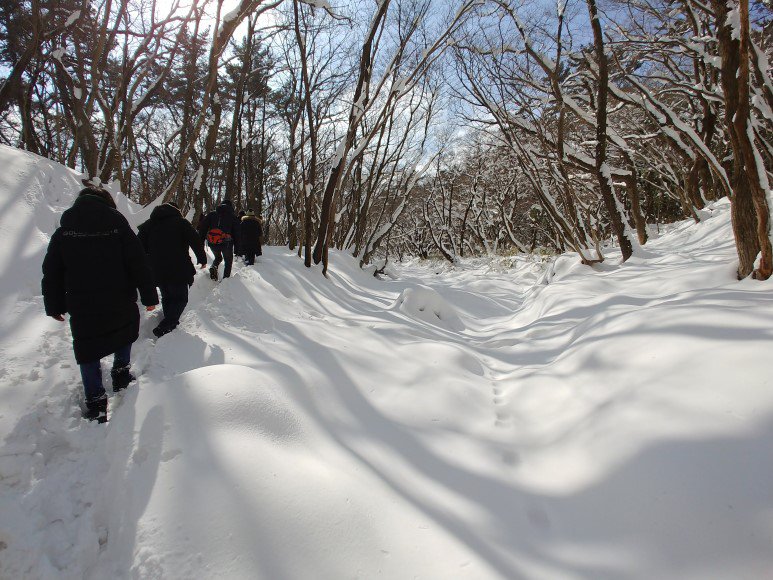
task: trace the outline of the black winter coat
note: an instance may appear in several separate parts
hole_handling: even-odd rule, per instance
[[[239,219],[235,214],[231,203],[224,202],[219,205],[215,211],[209,213],[200,225],[199,233],[202,240],[207,240],[207,235],[210,230],[216,228],[231,236],[231,240],[225,243],[232,244],[237,247],[239,246]],[[210,247],[215,245],[209,242]]]
[[[157,286],[169,284],[193,284],[195,269],[190,259],[189,248],[193,250],[199,264],[206,264],[207,260],[203,243],[193,226],[184,218],[175,206],[164,204],[154,208],[149,219],[139,226],[139,239],[148,255],[154,276],[154,280]]]
[[[257,253],[261,246],[262,233],[262,222],[260,218],[254,215],[245,215],[241,220],[240,233],[241,247],[244,252],[250,252]]]
[[[147,306],[158,304],[158,297],[152,279],[152,274],[140,242],[124,216],[97,195],[83,195],[78,197],[72,207],[63,213],[60,226],[52,236],[43,264],[42,290],[46,314],[51,316],[69,313],[76,361],[80,364],[97,360],[137,340],[139,333],[139,312],[136,302],[139,288],[142,303]]]

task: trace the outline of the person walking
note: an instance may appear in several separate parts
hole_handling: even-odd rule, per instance
[[[125,217],[116,208],[115,202],[107,191],[89,186],[81,191],[72,206],[63,213],[59,227],[52,236],[42,265],[43,275],[41,286],[46,314],[63,323],[67,312],[70,316],[74,354],[80,369],[85,395],[85,418],[104,423],[107,419],[107,396],[102,383],[101,359],[111,354],[114,358],[111,373],[113,391],[117,392],[127,387],[135,378],[130,371],[131,346],[139,336],[140,315],[137,305],[137,290],[147,311],[152,311],[159,302],[151,271],[141,244]]]
[[[214,211],[209,213],[202,222],[199,232],[202,241],[206,239],[215,257],[210,270],[210,276],[212,280],[218,280],[218,269],[221,262],[225,261],[223,278],[230,277],[233,261],[234,245],[239,243],[239,234],[238,221],[232,203],[229,199],[225,199]]]
[[[247,209],[244,216],[241,218],[240,231],[240,238],[242,251],[245,259],[245,264],[250,265],[255,264],[255,255],[261,255],[261,242],[263,234],[261,218],[255,215],[251,209]]]
[[[234,245],[234,257],[244,257],[244,253],[242,247],[242,239],[240,234],[239,239],[239,243]],[[244,210],[240,210],[237,215],[237,224],[239,228],[243,217],[246,213]],[[241,235],[241,229],[240,232]]]
[[[172,331],[178,326],[180,317],[188,302],[188,288],[193,284],[195,271],[190,259],[189,248],[193,250],[201,269],[206,268],[207,260],[203,242],[189,221],[183,217],[177,205],[172,202],[167,202],[153,209],[149,219],[139,226],[139,239],[150,261],[155,283],[160,290],[163,318],[153,330],[155,336],[160,337]]]

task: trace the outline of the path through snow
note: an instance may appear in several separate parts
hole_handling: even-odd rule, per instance
[[[0,578],[357,578],[761,578],[773,568],[773,391],[766,356],[773,337],[773,283],[735,282],[727,203],[717,203],[703,224],[679,224],[622,267],[611,260],[592,270],[566,255],[549,268],[526,259],[469,261],[460,267],[415,262],[399,266],[395,279],[375,280],[344,255],[335,252],[329,280],[308,269],[286,248],[268,248],[254,269],[238,265],[232,278],[216,284],[199,272],[180,329],[153,343],[151,331],[160,313],[146,314],[132,355],[139,382],[113,401],[112,422],[101,426],[80,420],[81,387],[66,326],[44,317],[39,292],[40,262],[57,216],[78,189],[77,174],[25,153],[0,147],[7,171],[0,176],[0,229],[8,243],[1,255],[0,393],[4,401],[0,422]],[[135,225],[148,213],[118,198]]]

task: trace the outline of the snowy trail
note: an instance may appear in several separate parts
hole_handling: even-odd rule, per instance
[[[577,579],[760,579],[773,567],[773,379],[767,362],[773,331],[773,282],[735,281],[727,202],[715,203],[702,223],[677,223],[622,267],[613,258],[591,270],[567,255],[548,265],[522,258],[468,260],[458,266],[416,262],[400,265],[393,280],[376,280],[344,254],[333,252],[329,280],[284,248],[268,248],[256,268],[237,266],[232,278],[216,284],[199,272],[180,328],[155,342],[150,334],[161,312],[145,314],[132,357],[138,383],[112,401],[112,418],[106,426],[80,419],[81,385],[66,326],[43,316],[39,286],[42,255],[59,213],[71,204],[81,176],[34,156],[0,146],[6,169],[0,176],[0,229],[8,243],[1,255],[0,396],[0,578],[243,578],[273,580],[362,578]],[[136,226],[148,212],[118,196],[119,205]]]
[[[464,530],[463,517],[444,501],[437,505],[411,488],[438,488],[434,469],[469,478],[426,445],[441,436],[454,438],[453,443],[495,458],[493,470],[510,469],[518,458],[494,431],[505,424],[507,413],[497,408],[504,403],[497,396],[497,377],[480,362],[478,353],[457,334],[423,324],[390,309],[403,287],[413,285],[405,281],[390,291],[357,272],[357,282],[375,285],[380,291],[367,295],[343,274],[333,284],[351,291],[347,294],[334,290],[327,302],[304,291],[305,276],[293,280],[302,286],[289,287],[285,268],[302,268],[286,250],[268,249],[273,258],[264,258],[255,270],[237,267],[231,280],[215,285],[200,275],[179,332],[160,339],[152,350],[139,349],[138,363],[146,368],[147,389],[158,389],[170,378],[193,368],[191,352],[199,353],[205,364],[247,366],[270,376],[316,424],[318,435],[347,456],[345,462],[359,465],[429,519],[444,521],[452,537],[478,551],[486,547]],[[434,428],[418,427],[418,418],[410,424],[385,415],[378,405],[378,389],[385,383],[401,384],[405,377],[380,377],[364,386],[348,369],[368,365],[374,356],[385,360],[387,368],[399,369],[401,358],[432,359],[428,368],[407,379],[412,384],[443,385],[454,382],[465,399],[472,399],[489,424],[470,441],[456,418],[434,417],[428,423]],[[494,514],[499,508],[496,498],[508,491],[497,486],[488,509]],[[487,479],[472,477],[466,486],[487,486]],[[395,463],[403,464],[399,479],[392,474]],[[458,376],[457,364],[467,371],[461,381]],[[270,313],[259,303],[274,305]],[[136,440],[133,455],[142,447]],[[510,567],[503,561],[502,574]],[[282,277],[271,276],[276,271],[282,272]],[[462,490],[449,489],[454,496]],[[331,337],[329,327],[337,329]],[[443,368],[449,359],[455,362]]]
[[[658,420],[660,394],[650,397],[614,379],[603,379],[611,388],[601,392],[583,386],[599,382],[592,374],[598,363],[576,365],[568,383],[562,365],[576,353],[598,358],[583,345],[613,335],[623,344],[629,323],[640,326],[637,310],[664,311],[663,325],[683,306],[699,311],[713,304],[741,311],[748,294],[718,288],[662,293],[670,275],[667,271],[639,288],[639,296],[612,296],[603,277],[588,279],[587,289],[574,282],[574,306],[551,312],[546,307],[562,293],[561,283],[537,289],[527,285],[505,297],[479,295],[477,301],[467,300],[464,329],[426,322],[425,311],[454,304],[442,296],[460,296],[459,286],[470,282],[445,278],[406,309],[396,306],[406,290],[417,286],[418,278],[376,284],[342,264],[340,272],[314,293],[298,261],[286,250],[270,249],[256,270],[237,267],[233,278],[215,286],[201,279],[180,335],[165,337],[146,355],[148,389],[158,389],[180,373],[207,365],[236,365],[259,371],[252,380],[275,385],[290,401],[293,417],[311,431],[327,462],[353,471],[379,491],[359,492],[359,505],[398,505],[404,535],[428,549],[460,555],[445,571],[451,576],[492,577],[616,577],[642,556],[637,541],[613,558],[597,555],[605,566],[586,564],[573,553],[593,553],[585,528],[575,523],[592,520],[602,498],[622,494],[630,503],[640,492],[654,502],[671,479],[666,476],[652,493],[639,488],[630,475],[603,491],[563,495],[562,490],[588,485],[625,456],[637,443],[606,442],[596,434],[629,402],[634,424],[651,425]],[[674,532],[656,543],[658,553],[668,554],[681,520],[695,501],[679,496],[677,503],[665,502],[669,509],[639,514],[642,530],[665,518]],[[138,438],[124,456],[155,457],[162,472],[168,461],[184,456],[186,446],[159,444],[151,451]],[[401,565],[375,561],[364,551],[348,555],[366,569],[400,571]],[[736,530],[744,527],[739,516],[737,527],[703,538],[717,550],[731,543]],[[140,558],[137,551],[133,560],[125,556],[126,566],[144,573],[170,565]],[[609,445],[609,458],[594,465],[575,441],[594,449]],[[333,532],[336,544],[348,544],[368,526]],[[632,280],[645,273],[632,264],[628,271],[612,270],[608,276]],[[681,430],[676,420],[644,436],[644,442],[659,433],[674,435]],[[632,473],[652,482],[658,459],[654,465],[634,467]],[[157,539],[161,531],[140,521],[137,536]],[[278,564],[267,569],[264,576],[299,577]],[[612,529],[631,524],[614,514],[600,517]],[[489,524],[469,530],[469,519],[477,511]],[[318,497],[316,486],[301,485],[295,494]],[[719,465],[733,467],[732,452],[717,454]],[[729,494],[719,485],[708,496],[720,502]],[[707,464],[690,478],[719,473]],[[258,537],[264,532],[253,521],[246,526]],[[377,376],[368,371],[375,359],[381,362]],[[330,569],[328,577],[336,577],[346,567]],[[571,464],[573,477],[558,476]],[[407,553],[384,547],[379,554]],[[763,434],[752,445],[765,447]],[[669,562],[654,560],[655,571]],[[677,339],[679,352],[690,346]],[[750,498],[759,497],[760,489],[752,488]],[[271,529],[282,526],[277,515]],[[570,281],[573,264],[563,278]],[[121,560],[108,550],[112,562]]]
[[[165,536],[171,548],[183,539],[142,514],[157,505],[158,481],[191,452],[174,434],[180,427],[172,407],[183,402],[170,391],[186,373],[209,367],[225,368],[224,381],[232,380],[232,364],[258,371],[247,380],[275,384],[297,408],[284,411],[289,423],[309,421],[328,461],[360,472],[356,478],[378,482],[378,492],[354,492],[356,506],[395,502],[411,515],[400,527],[426,549],[459,554],[444,571],[451,577],[606,577],[595,567],[584,571],[573,556],[557,556],[542,545],[557,533],[555,519],[599,500],[568,501],[529,490],[554,485],[554,464],[568,461],[560,443],[604,416],[596,414],[590,422],[568,388],[554,389],[555,402],[543,390],[552,366],[580,348],[579,342],[646,305],[663,308],[726,302],[749,295],[725,290],[681,292],[671,296],[618,298],[579,292],[576,308],[545,316],[544,305],[561,286],[533,288],[466,302],[466,329],[453,330],[425,323],[419,302],[404,310],[393,307],[406,289],[417,286],[419,277],[376,283],[343,267],[320,294],[309,291],[307,278],[287,275],[286,268],[302,268],[286,250],[271,249],[255,270],[237,266],[233,278],[217,285],[199,274],[180,330],[153,343],[149,336],[158,312],[144,318],[140,339],[133,350],[134,367],[141,375],[105,428],[79,420],[80,379],[71,358],[69,337],[63,325],[47,330],[34,353],[9,359],[13,365],[32,367],[27,377],[51,384],[44,398],[6,440],[5,452],[21,449],[30,459],[14,457],[13,465],[30,464],[30,471],[11,490],[24,500],[7,511],[26,523],[23,536],[44,539],[42,546],[29,545],[29,558],[14,569],[67,578],[161,574],[182,565],[175,577],[187,577],[193,564],[212,565],[198,541],[192,541],[193,561],[182,567],[183,554],[160,557],[156,545]],[[263,577],[298,577],[299,572],[271,560],[265,548],[248,569],[261,568]],[[557,432],[536,425],[535,415],[545,417],[545,409],[530,408],[535,397],[568,418]],[[446,278],[434,285],[434,302],[459,294],[458,285],[470,282]],[[470,513],[458,503],[462,498],[492,522],[482,529],[469,529]],[[378,548],[382,560],[371,571],[392,569],[387,562],[393,553],[405,555],[405,548]],[[267,543],[266,531],[254,521],[243,524],[251,535]],[[352,530],[334,530],[335,543],[352,542]],[[523,471],[541,455],[540,477]],[[563,541],[576,542],[579,538],[564,521]],[[366,377],[373,359],[384,365],[378,376]],[[55,493],[44,482],[69,482],[73,485]],[[41,306],[37,298],[19,307],[30,314]],[[219,464],[213,447],[205,453],[211,466]],[[216,383],[218,393],[229,397],[228,384]],[[555,445],[560,449],[554,459],[545,451]],[[335,577],[342,570],[334,566],[325,577]],[[356,553],[348,555],[363,565],[365,558]],[[585,507],[576,518],[592,517]],[[320,495],[301,485],[302,494]],[[215,489],[234,486],[225,479]],[[252,504],[249,494],[236,503]],[[538,393],[528,383],[540,380]],[[30,523],[32,512],[44,516]],[[355,534],[371,526],[361,523]],[[191,523],[179,532],[189,535]],[[185,437],[197,441],[195,430]]]
[[[81,562],[92,560],[99,545],[98,531],[92,523],[96,510],[93,486],[82,484],[93,478],[97,483],[107,469],[108,460],[103,440],[104,432],[96,425],[82,422],[79,402],[82,388],[78,371],[72,359],[70,338],[66,325],[40,320],[41,300],[18,303],[25,316],[19,320],[34,320],[42,332],[36,341],[16,341],[4,367],[17,374],[22,368],[29,371],[12,379],[11,385],[18,385],[29,400],[28,410],[5,436],[0,461],[0,510],[4,515],[4,533],[13,530],[13,539],[0,537],[0,541],[17,547],[0,568],[3,577],[58,578],[61,570],[69,570],[74,578],[85,572]],[[82,553],[84,546],[91,546],[91,559]],[[14,397],[14,404],[23,404],[23,399]],[[30,338],[37,334],[26,329]]]

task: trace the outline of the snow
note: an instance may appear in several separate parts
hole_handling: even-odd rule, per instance
[[[666,227],[623,265],[611,247],[604,263],[589,268],[569,254],[552,261],[523,256],[461,260],[458,265],[414,261],[393,265],[390,280],[379,280],[360,270],[352,257],[333,251],[327,279],[286,248],[267,247],[254,268],[236,264],[233,276],[218,284],[199,271],[180,328],[154,342],[151,331],[161,313],[145,313],[132,357],[138,380],[123,395],[111,395],[109,424],[100,426],[80,419],[81,386],[67,326],[44,316],[40,291],[40,267],[49,236],[81,185],[82,175],[26,152],[0,146],[0,201],[3,205],[0,296],[0,578],[247,578],[694,579],[765,578],[773,566],[773,381],[768,360],[773,328],[773,282],[735,281],[735,254],[726,199],[707,207],[708,219]],[[118,206],[136,226],[150,213],[117,194]]]
[[[731,37],[735,40],[740,40],[741,36],[741,27],[739,6],[731,0],[726,3],[728,10],[726,21],[726,25],[731,29]]]
[[[767,102],[762,95],[756,94],[753,95],[751,100],[753,105],[760,113],[763,117],[769,121],[773,121],[773,110],[768,106]]]
[[[398,94],[398,98],[407,91],[406,87],[411,79],[405,78],[400,78],[395,81],[390,92]]]
[[[404,289],[393,307],[412,318],[453,331],[461,331],[466,327],[452,305],[442,298],[436,290],[425,286],[419,286]]]
[[[201,188],[203,179],[204,171],[204,166],[200,163],[195,174],[193,188],[194,191],[199,191]]]
[[[80,18],[81,11],[80,10],[76,10],[72,12],[71,13],[68,18],[64,25],[64,29],[69,27],[76,21]]]
[[[770,196],[770,185],[768,180],[768,176],[763,158],[756,144],[754,130],[751,123],[748,123],[746,129],[747,137],[752,145],[752,151],[759,181],[759,187],[766,196]]]
[[[240,0],[235,7],[223,15],[219,26],[217,30],[216,36],[219,37],[223,34],[227,27],[232,21],[239,20],[245,11],[244,0]]]
[[[242,8],[241,4],[235,8],[227,13],[222,17],[222,23],[224,24],[236,19],[239,15]]]
[[[325,0],[300,0],[305,4],[309,5],[313,7],[320,8],[330,11],[332,6]]]

